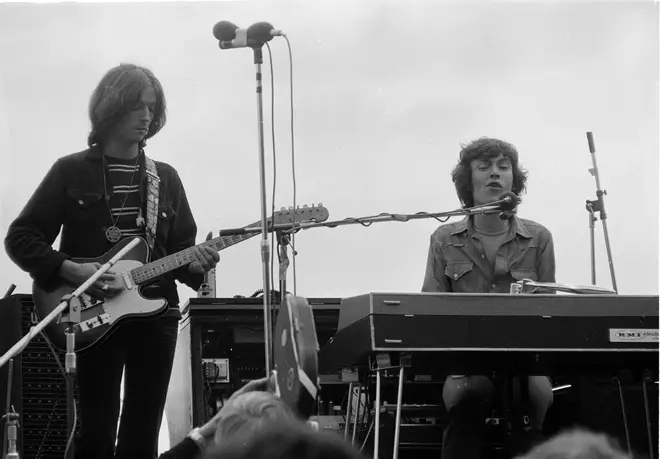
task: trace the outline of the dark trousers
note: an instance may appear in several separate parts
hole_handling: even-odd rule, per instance
[[[75,445],[75,459],[153,459],[157,457],[159,433],[173,362],[178,331],[178,319],[174,317],[164,317],[158,319],[138,321],[123,324],[104,342],[97,348],[78,357],[77,383],[81,429]],[[122,411],[118,435],[117,430],[120,408],[120,393],[122,373],[124,371],[124,391]]]
[[[443,400],[448,412],[448,422],[444,432],[441,459],[481,459],[483,450],[483,440],[485,418],[493,408],[497,394],[495,386],[489,377],[477,375],[448,376],[443,387]],[[553,402],[552,384],[546,376],[530,376],[529,383],[530,420],[532,431],[527,439],[521,440],[521,448],[525,448],[524,442],[535,442],[542,429],[546,413]],[[520,395],[519,391],[514,391],[514,402],[520,402]]]

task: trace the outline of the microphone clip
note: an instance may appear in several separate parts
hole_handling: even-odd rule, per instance
[[[513,211],[503,211],[498,214],[498,218],[501,220],[509,220],[514,217],[516,213]]]

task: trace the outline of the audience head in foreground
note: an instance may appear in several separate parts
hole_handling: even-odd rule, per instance
[[[315,431],[310,426],[300,422],[283,421],[281,422],[264,424],[262,429],[251,435],[241,435],[233,437],[224,443],[214,448],[210,448],[201,459],[359,459],[363,457],[353,447],[336,434]]]
[[[271,424],[277,424],[281,422],[290,423],[297,422],[294,414],[279,397],[270,392],[253,391],[244,393],[230,400],[222,410],[222,415],[218,421],[215,433],[215,445],[221,445],[234,438],[252,437],[258,431]]]
[[[534,448],[525,455],[517,458],[520,459],[632,459],[632,457],[623,452],[607,435],[594,433],[581,429],[577,429],[562,433]]]

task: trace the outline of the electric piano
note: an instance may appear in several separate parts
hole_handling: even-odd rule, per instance
[[[399,356],[409,354],[415,359],[425,361],[424,367],[432,366],[446,374],[465,374],[471,371],[493,371],[514,365],[517,373],[542,374],[583,374],[587,372],[615,372],[626,369],[636,372],[648,370],[658,373],[658,296],[585,294],[580,295],[531,294],[401,293],[369,293],[343,299],[340,308],[338,331],[320,350],[319,369],[321,374],[331,374],[342,369],[368,366],[371,358],[386,354],[396,360]]]

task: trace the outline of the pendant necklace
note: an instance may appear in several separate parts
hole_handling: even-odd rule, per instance
[[[110,213],[110,218],[112,223],[111,226],[106,229],[105,236],[108,241],[112,243],[118,242],[121,238],[121,230],[116,225],[126,204],[128,196],[127,192],[122,205],[115,219],[112,215],[112,209],[110,203],[110,199],[107,188],[106,175],[105,166],[104,169],[103,174],[104,184],[104,190],[106,198],[106,202]],[[139,155],[138,153],[129,185],[129,187],[132,185],[139,160]],[[103,159],[104,167],[106,164],[106,159],[104,154]]]

